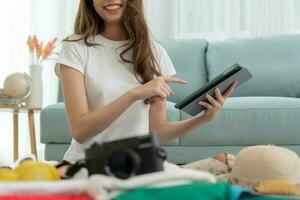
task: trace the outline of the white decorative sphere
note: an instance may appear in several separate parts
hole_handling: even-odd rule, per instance
[[[6,78],[4,82],[4,93],[9,96],[12,97],[17,98],[21,98],[26,96],[30,93],[31,89],[31,78],[25,73],[13,73]]]

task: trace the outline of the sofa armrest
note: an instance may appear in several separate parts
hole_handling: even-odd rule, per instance
[[[41,143],[60,143],[67,144],[71,142],[71,135],[69,130],[67,118],[67,114],[65,110],[65,107],[63,102],[55,104],[48,106],[41,111],[40,119],[41,135]]]

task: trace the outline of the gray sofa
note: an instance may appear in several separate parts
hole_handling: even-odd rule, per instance
[[[174,108],[174,104],[213,78],[230,65],[238,63],[250,70],[254,77],[244,85],[236,90],[232,97],[228,99],[219,117],[214,121],[199,129],[195,129],[191,132],[173,141],[163,145],[168,154],[168,160],[175,163],[185,163],[208,157],[220,152],[227,152],[236,153],[242,148],[251,145],[257,145],[274,144],[287,147],[300,154],[300,35],[285,35],[271,37],[247,39],[236,39],[210,43],[205,40],[176,40],[164,41],[163,45],[171,57],[177,71],[177,77],[188,80],[188,85],[171,85],[176,94],[168,100],[167,116],[170,121],[187,120],[190,116]],[[71,136],[69,132],[63,100],[61,92],[59,92],[57,104],[47,106],[42,110],[40,119],[41,127],[41,142],[45,144],[45,159],[50,160],[61,160],[71,141]]]

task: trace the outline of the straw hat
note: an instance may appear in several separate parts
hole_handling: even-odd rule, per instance
[[[300,183],[300,159],[296,153],[288,149],[281,147],[274,146],[268,145],[270,146],[255,146],[246,148],[242,150],[237,154],[235,162],[233,166],[232,171],[229,177],[229,183],[236,184],[253,189],[256,187],[260,186],[268,181],[282,181],[296,185]]]

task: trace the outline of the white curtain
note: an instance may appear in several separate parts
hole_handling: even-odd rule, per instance
[[[74,21],[77,9],[79,4],[79,0],[50,0],[32,0],[32,5],[31,9],[34,13],[31,17],[31,33],[36,35],[44,41],[48,41],[55,37],[58,37],[57,49],[54,51],[58,53],[61,46],[61,41],[70,34],[72,33]],[[56,98],[58,83],[57,78],[54,73],[54,68],[55,60],[44,62],[43,78],[44,82],[43,89],[44,93],[43,104],[45,106],[56,102]]]
[[[59,39],[58,45],[55,51],[59,51],[60,45],[60,41],[73,31],[73,23],[78,5],[79,0],[27,0],[10,0],[8,1],[3,1],[0,8],[0,23],[3,29],[0,33],[0,50],[1,54],[0,81],[0,88],[2,88],[5,77],[10,74],[16,72],[24,72],[28,73],[29,55],[26,44],[27,36],[35,34],[41,40],[45,42],[55,37]],[[0,163],[8,164],[12,164],[13,160],[13,133],[12,114],[0,112],[0,132],[1,136],[0,149]],[[54,65],[54,61],[48,61],[44,63],[43,76],[43,107],[56,102],[57,86],[58,81],[53,71]],[[27,116],[24,114],[20,114],[19,119],[19,156],[21,157],[30,154],[30,146]],[[39,119],[40,115],[36,113],[35,119],[38,154],[39,158],[43,159],[44,146],[40,144],[40,134]]]
[[[177,11],[178,7],[178,1],[176,0],[144,0],[144,2],[145,14],[147,19],[148,25],[153,36],[160,39],[167,39],[176,37],[177,30],[178,26],[178,15],[176,11]]]
[[[217,40],[221,40],[234,37],[250,37],[274,35],[279,34],[296,33],[300,32],[300,0],[149,0],[145,0],[145,6],[149,16],[148,20],[152,31],[158,39],[173,38],[205,38],[211,41]]]
[[[11,0],[1,2],[0,11],[0,23],[2,28],[0,32],[0,58],[1,62],[0,73],[0,87],[3,88],[3,83],[6,76],[14,72],[22,72],[26,69],[29,57],[27,48],[26,43],[27,37],[30,32],[30,17],[31,13],[30,10],[31,4],[29,1]],[[13,132],[12,128],[13,124],[12,119],[12,114],[8,113],[0,112],[0,132],[1,136],[0,149],[0,162],[5,163],[10,163],[13,158],[13,137],[12,139]],[[24,154],[28,148],[24,147],[25,144],[29,144],[29,136],[28,132],[23,127],[27,127],[27,123],[25,115],[21,115],[19,119],[20,124],[19,128],[20,136],[23,136],[19,138],[21,142],[20,149],[23,144]],[[23,137],[25,135],[28,137]]]

